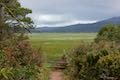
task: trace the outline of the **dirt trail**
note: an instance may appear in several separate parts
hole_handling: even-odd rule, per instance
[[[50,76],[50,80],[62,80],[62,72],[59,70],[53,70],[55,71],[51,71]]]

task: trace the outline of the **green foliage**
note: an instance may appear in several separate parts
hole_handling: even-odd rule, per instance
[[[42,65],[41,62],[42,62],[41,57],[41,52],[38,50],[33,49],[28,40],[27,41],[28,37],[25,34],[24,36],[25,29],[31,27],[33,23],[34,22],[30,19],[32,18],[27,17],[27,13],[28,14],[33,12],[29,9],[21,7],[20,2],[19,4],[18,0],[0,0],[0,80],[38,80],[39,75],[40,73],[40,69]],[[16,30],[17,28],[17,32]]]
[[[113,44],[110,46],[107,45],[111,43],[106,42],[108,43],[104,43],[104,47],[101,47],[100,44],[98,44],[94,46],[95,45],[90,45],[83,43],[85,45],[79,45],[82,46],[77,49],[73,49],[75,50],[73,52],[68,54],[67,58],[68,64],[68,66],[66,70],[66,74],[70,77],[70,80],[81,80],[79,79],[88,80],[100,80],[102,75],[103,75],[103,70],[107,70],[109,71],[109,75],[104,74],[108,77],[112,77],[119,78],[119,70],[118,70],[120,65],[120,63],[119,65],[120,60],[118,56],[120,56],[120,51],[119,53],[118,47],[111,48],[111,47]],[[116,56],[115,52],[118,53]],[[96,47],[98,48],[93,48]],[[67,73],[68,72],[70,73]],[[116,75],[118,76],[115,76]]]
[[[96,39],[94,40],[97,42],[101,41],[101,40],[105,41],[103,40],[107,41],[105,40],[110,41],[120,42],[120,26],[116,25],[108,24],[110,25],[107,25],[100,30],[98,34]]]
[[[33,27],[33,22],[31,18],[27,16],[28,14],[32,13],[32,10],[25,8],[23,8],[19,2],[17,1],[19,0],[0,0],[0,5],[3,7],[0,7],[0,15],[1,13],[0,18],[0,23],[4,23],[4,28],[6,25],[6,24],[10,26],[8,27],[13,27],[8,29],[12,29],[14,32],[17,26],[17,30],[19,27],[19,31],[23,30],[27,30],[25,29],[29,30],[26,28],[30,28]],[[1,28],[1,24],[0,26]]]
[[[40,73],[40,69],[38,67],[34,66],[24,66],[26,67],[19,68],[15,68],[13,73],[15,74],[14,79],[17,80],[22,80],[20,79],[27,80],[37,80],[39,78],[40,74],[38,73]]]
[[[13,68],[1,68],[0,71],[0,79],[3,80],[12,80],[14,75],[13,72]]]
[[[106,76],[110,76],[114,77],[118,79],[120,79],[120,53],[112,53],[114,54],[110,54],[106,56],[100,58],[97,64],[96,65],[98,69],[100,75],[104,74]]]
[[[34,80],[38,79],[38,78],[40,74],[40,67],[42,66],[41,63],[42,62],[41,58],[41,54],[40,52],[36,50],[31,47],[29,42],[26,39],[26,35],[25,37],[21,36],[16,36],[18,35],[14,36],[11,40],[11,38],[3,41],[0,41],[2,46],[1,45],[0,56],[0,71],[1,69],[0,74],[1,74],[0,78],[4,80],[4,79],[9,78],[11,80],[22,80],[20,79],[29,80]]]
[[[119,44],[120,46],[119,40],[120,42],[120,28],[119,26],[107,25],[107,27],[104,27],[98,34],[97,39],[96,37],[95,42],[93,42],[90,44],[89,44],[82,42],[80,46],[76,49],[75,49],[71,52],[66,55],[66,59],[68,63],[67,67],[65,71],[66,75],[68,76],[69,80],[102,80],[109,80],[114,79],[112,80],[120,79],[120,48]]]

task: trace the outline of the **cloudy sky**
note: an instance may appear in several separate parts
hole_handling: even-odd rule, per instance
[[[37,26],[41,27],[44,26],[52,27],[61,26],[71,25],[81,23],[81,24],[90,23],[94,23],[94,22],[102,20],[113,17],[120,16],[120,0],[21,0],[21,4],[25,7],[29,8],[33,10],[33,13],[30,15],[28,16],[31,16]]]

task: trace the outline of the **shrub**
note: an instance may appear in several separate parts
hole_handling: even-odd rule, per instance
[[[68,64],[65,71],[65,74],[68,76],[69,80],[102,80],[100,79],[105,80],[114,79],[112,80],[120,79],[120,27],[115,25],[105,25],[107,26],[102,29],[101,29],[97,36],[98,37],[94,40],[96,41],[89,44],[82,42],[79,47],[70,52],[66,54],[66,60]]]
[[[120,43],[120,26],[116,25],[109,24],[107,25],[100,30],[95,40],[96,42],[103,41],[101,40],[106,41],[114,41],[118,43],[119,41]]]
[[[116,68],[111,69],[110,67],[114,65],[114,66],[120,66],[119,64],[120,60],[118,56],[114,53],[119,53],[120,55],[120,53],[117,46],[116,46],[110,42],[109,43],[107,42],[100,42],[100,44],[93,43],[95,44],[89,45],[87,43],[87,45],[83,43],[85,45],[80,45],[80,47],[76,49],[74,49],[72,53],[71,51],[66,58],[67,58],[68,65],[66,69],[65,74],[68,75],[70,80],[99,80],[101,79],[100,75],[104,73],[101,73],[103,69],[105,69],[105,65],[107,66],[106,68],[107,69],[112,73],[114,73],[108,76],[109,77],[117,77],[115,76],[116,74],[118,79],[119,71],[119,67],[118,67],[116,71]],[[111,60],[112,64],[108,66],[107,65],[108,63],[109,62],[105,61],[106,63],[107,64],[103,63],[105,58],[105,60],[107,60],[108,56],[111,56],[112,62]],[[114,72],[118,71],[117,73]],[[96,45],[96,49],[95,47]],[[116,55],[116,57],[114,56]],[[113,57],[115,58],[112,58]],[[100,65],[102,66],[99,66]]]
[[[81,76],[82,78],[82,74],[79,72],[83,70],[81,69],[85,67],[86,66],[82,66],[86,64],[85,62],[86,60],[85,56],[86,58],[87,51],[89,51],[89,47],[88,49],[89,46],[84,44],[85,43],[81,43],[79,47],[80,48],[73,49],[70,53],[66,54],[66,59],[68,60],[66,60],[68,64],[67,66],[68,66],[65,72],[66,76],[67,74],[70,80],[79,80],[80,78]]]
[[[103,76],[103,75],[107,77],[105,78],[109,77],[113,77],[117,79],[120,79],[120,53],[113,53],[115,54],[110,54],[106,56],[100,58],[96,65],[97,69],[98,67],[99,74],[102,78]]]
[[[42,65],[41,52],[37,50],[33,49],[29,42],[29,41],[26,40],[26,36],[22,35],[23,36],[17,34],[13,35],[13,36],[9,38],[4,40],[5,41],[0,41],[1,42],[0,57],[0,70],[5,71],[7,72],[2,74],[7,75],[5,76],[0,75],[2,76],[0,76],[1,80],[6,80],[7,76],[9,79],[10,80],[22,80],[20,79],[25,80],[37,80],[37,79],[39,76],[40,72],[40,68]],[[14,75],[8,75],[8,73],[12,73]],[[10,72],[7,71],[12,71]]]

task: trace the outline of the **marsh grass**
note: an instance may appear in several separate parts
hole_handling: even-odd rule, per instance
[[[43,51],[47,58],[45,58],[49,61],[50,60],[55,60],[61,58],[62,55],[63,57],[64,51],[68,51],[77,46],[78,46],[81,41],[90,42],[92,42],[95,37],[96,37],[96,33],[32,33],[34,34],[29,34],[30,40],[30,41],[34,47],[38,48],[42,48]]]

